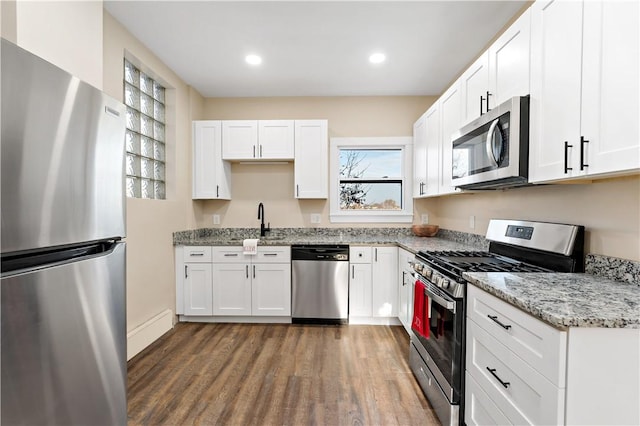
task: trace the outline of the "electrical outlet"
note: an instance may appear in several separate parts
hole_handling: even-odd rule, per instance
[[[320,224],[321,222],[321,215],[316,213],[317,214],[311,214],[310,217],[310,222],[313,224]]]
[[[476,216],[472,215],[470,216],[469,217],[469,225],[470,229],[475,229],[475,217]]]
[[[424,224],[428,224],[429,222],[429,215],[427,214],[422,214],[421,217],[421,223]]]
[[[216,225],[220,225],[220,216],[219,214],[215,214],[212,216],[213,220],[213,224]]]

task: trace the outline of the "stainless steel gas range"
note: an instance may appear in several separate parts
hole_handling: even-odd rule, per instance
[[[464,424],[464,406],[466,282],[462,274],[467,272],[584,272],[584,227],[575,225],[509,220],[491,220],[486,235],[490,242],[489,251],[454,251],[420,252],[416,255],[413,265],[414,273],[414,312],[410,348],[410,362],[412,370],[443,425]]]

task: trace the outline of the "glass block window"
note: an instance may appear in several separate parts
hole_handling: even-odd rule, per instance
[[[128,197],[155,199],[166,199],[165,182],[165,88],[125,59],[124,64],[124,99],[127,107],[126,114],[126,192]]]

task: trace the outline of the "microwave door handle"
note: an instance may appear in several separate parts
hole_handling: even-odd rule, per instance
[[[456,309],[455,302],[453,301],[449,301],[440,296],[435,294],[431,292],[427,289],[425,289],[425,294],[434,302],[455,314],[456,313]]]
[[[492,122],[492,123],[487,134],[485,145],[488,159],[493,167],[499,167],[497,160],[494,155],[492,147],[492,138],[495,131],[499,123],[499,117]]]

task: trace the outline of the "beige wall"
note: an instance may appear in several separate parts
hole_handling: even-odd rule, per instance
[[[435,97],[417,97],[398,96],[394,97],[309,97],[257,98],[207,98],[201,119],[329,119],[329,137],[355,137],[412,136],[413,122],[435,101]],[[257,227],[257,203],[264,202],[266,220],[271,222],[272,227],[291,227],[312,226],[309,221],[311,213],[320,213],[322,218],[321,227],[352,226],[347,224],[329,224],[329,205],[327,200],[298,200],[294,199],[293,163],[283,165],[256,165],[232,164],[232,201],[194,201],[198,213],[196,219],[198,227],[213,227],[212,214],[220,214],[222,227]],[[372,226],[368,224],[359,226]]]
[[[3,0],[0,8],[2,15],[2,36],[23,48],[52,63],[98,88],[102,89],[102,68],[103,8],[102,1],[55,1]]]
[[[593,181],[594,183],[545,185],[506,190],[467,194],[461,194],[437,198],[416,200],[416,210],[420,213],[429,213],[431,223],[438,224],[443,228],[485,235],[489,219],[494,218],[508,218],[566,223],[584,225],[586,229],[585,251],[587,252],[640,261],[640,176],[636,176]],[[469,218],[473,214],[476,219],[475,229],[469,228]]]
[[[201,113],[203,101],[199,94],[188,86],[174,73],[105,11],[104,16],[104,91],[117,99],[123,99],[123,59],[124,55],[143,66],[143,70],[165,84],[167,88],[167,200],[127,199],[127,326],[128,332],[168,308],[175,312],[175,277],[173,257],[172,232],[194,227],[194,215],[190,196],[191,192],[191,117]]]

